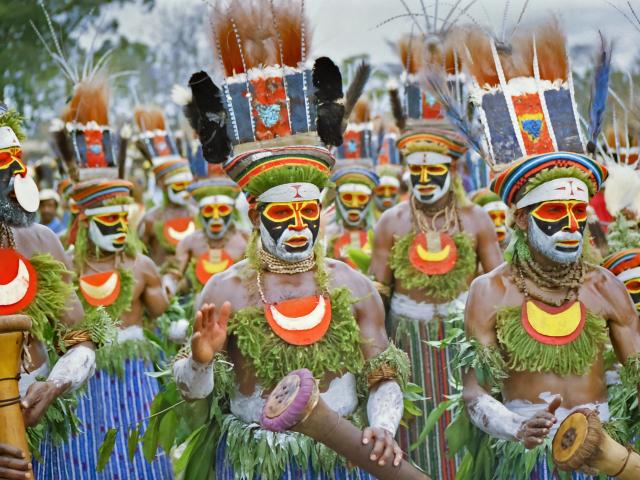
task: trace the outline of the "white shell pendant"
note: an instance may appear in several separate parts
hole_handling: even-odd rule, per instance
[[[27,293],[30,280],[29,272],[25,264],[22,259],[18,259],[18,270],[15,278],[8,283],[0,285],[0,305],[3,306],[14,305],[23,299]]]
[[[37,211],[40,203],[38,188],[32,177],[28,175],[22,176],[19,175],[14,177],[13,182],[13,187],[16,198],[21,207],[26,211],[32,213]]]

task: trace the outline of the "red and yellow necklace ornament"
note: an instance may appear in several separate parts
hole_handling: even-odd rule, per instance
[[[573,342],[580,334],[584,327],[586,319],[586,308],[581,301],[572,301],[558,307],[551,306],[535,300],[526,300],[523,304],[521,312],[521,319],[524,329],[532,338],[541,343],[548,345],[561,346]]]
[[[324,295],[315,295],[307,297],[292,299],[270,304],[265,304],[264,309],[265,317],[270,327],[274,333],[288,344],[301,346],[314,344],[322,339],[328,330],[331,320],[331,302],[329,297]]]
[[[89,305],[96,307],[106,307],[111,305],[118,299],[121,289],[121,283],[119,271],[116,270],[84,275],[79,278],[79,288],[82,295]]]
[[[0,270],[0,315],[9,315],[18,313],[22,311],[31,304],[37,292],[37,274],[34,267],[29,260],[14,249],[6,248],[0,248],[0,264],[2,267]]]
[[[427,232],[417,234],[409,248],[408,254],[410,263],[418,270],[428,275],[443,275],[451,271],[454,267],[456,263],[458,254],[456,245],[452,237],[446,233],[442,232]]]
[[[226,270],[234,263],[234,259],[230,256],[226,250],[217,248],[218,249],[211,249],[207,252],[203,253],[196,261],[195,270],[196,279],[204,286],[212,276]]]
[[[165,221],[163,228],[163,234],[168,243],[173,246],[177,246],[180,241],[195,231],[195,223],[191,217],[179,217],[171,219]]]

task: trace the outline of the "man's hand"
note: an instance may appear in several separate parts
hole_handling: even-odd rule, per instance
[[[16,447],[9,445],[0,443],[0,479],[20,480],[33,478],[31,463],[28,461],[26,453]]]
[[[227,337],[227,326],[231,311],[231,303],[225,302],[216,314],[216,304],[204,304],[197,313],[191,340],[192,356],[195,361],[202,364],[209,364],[213,359],[215,354],[222,350]]]
[[[530,419],[523,423],[516,437],[522,441],[527,449],[532,449],[542,444],[544,440],[548,435],[553,424],[557,423],[557,419],[554,414],[556,410],[562,403],[562,397],[556,396],[551,402],[546,409],[539,412]]]
[[[380,427],[368,427],[363,430],[362,444],[373,444],[370,456],[371,461],[377,461],[378,465],[383,466],[392,462],[395,467],[400,465],[402,458],[402,450],[395,441],[392,434],[385,429]]]
[[[25,425],[29,427],[36,425],[44,414],[49,405],[54,402],[57,397],[61,395],[67,390],[69,386],[68,381],[65,385],[58,382],[40,381],[32,384],[29,388],[25,396],[21,402]]]

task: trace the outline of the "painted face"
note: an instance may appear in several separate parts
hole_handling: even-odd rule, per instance
[[[583,244],[583,233],[587,223],[587,202],[573,200],[564,201],[555,200],[540,203],[531,211],[528,222],[528,230],[530,243],[537,251],[556,262],[565,264],[576,262],[582,252]]]
[[[309,201],[264,203],[260,208],[260,231],[262,244],[268,252],[284,261],[291,262],[297,262],[307,258],[312,254],[314,245],[317,240],[320,224],[320,203],[316,200]]]
[[[94,244],[103,251],[110,252],[118,252],[123,250],[127,239],[128,227],[128,210],[124,209],[118,209],[122,211],[107,212],[89,216],[89,237]]]
[[[177,205],[187,205],[189,200],[189,195],[186,189],[189,186],[190,182],[184,181],[170,183],[167,188],[168,197],[171,202]]]
[[[38,190],[34,182],[27,174],[27,169],[22,159],[22,151],[20,146],[12,146],[7,148],[0,149],[0,220],[12,226],[20,227],[29,225],[35,221],[39,200]],[[3,131],[8,130],[12,136],[14,132],[4,127]]]
[[[382,184],[384,185],[380,185],[374,189],[374,201],[376,206],[379,211],[384,211],[394,206],[398,202],[399,196],[399,186],[386,184]]]
[[[490,217],[494,225],[498,240],[501,244],[508,243],[509,237],[510,237],[509,230],[506,225],[507,206],[502,203],[497,201],[495,202],[491,202],[483,207],[483,208]]]
[[[635,305],[637,311],[640,316],[640,276],[635,278],[630,278],[624,282],[625,286],[631,297]]]
[[[224,237],[230,227],[234,208],[233,206],[225,203],[212,203],[208,204],[200,205],[200,214],[205,234],[213,240],[218,240]]]
[[[346,224],[352,227],[358,227],[364,222],[371,202],[371,190],[364,185],[358,184],[344,184],[338,188],[337,206],[341,217]]]
[[[412,193],[416,200],[422,203],[429,204],[435,203],[449,191],[451,182],[450,168],[450,164],[443,163],[432,165],[409,165],[410,180],[413,188]]]

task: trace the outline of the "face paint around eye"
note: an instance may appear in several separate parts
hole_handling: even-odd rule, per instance
[[[338,188],[337,205],[338,214],[345,224],[351,227],[360,227],[366,219],[367,214],[369,210],[372,198],[370,189],[364,185],[358,184],[343,184]]]
[[[207,236],[213,240],[219,240],[225,236],[232,222],[233,207],[226,204],[209,204],[207,205],[201,206],[200,211],[201,219],[204,226],[204,231]]]
[[[583,244],[583,233],[587,223],[586,202],[572,200],[570,201],[552,201],[540,203],[532,210],[528,221],[529,225],[528,230],[530,242],[534,248],[548,258],[559,263],[565,264],[576,262],[582,252]]]
[[[123,250],[126,244],[128,229],[128,212],[89,216],[89,238],[97,247],[106,252],[117,252]]]
[[[632,278],[624,282],[626,288],[629,294],[630,295],[638,313],[640,316],[640,278]]]
[[[189,182],[174,182],[176,183],[169,184],[167,188],[167,192],[170,202],[177,205],[187,205],[189,200],[189,195],[185,188],[189,185]]]
[[[309,201],[268,203],[258,207],[260,211],[260,231],[262,244],[265,250],[284,261],[292,263],[306,259],[311,255],[318,236],[320,221],[320,203],[316,200]]]
[[[435,165],[411,165],[409,169],[412,187],[412,194],[420,203],[431,204],[436,202],[444,196],[450,189],[451,181],[450,166],[447,164],[439,164]]]

